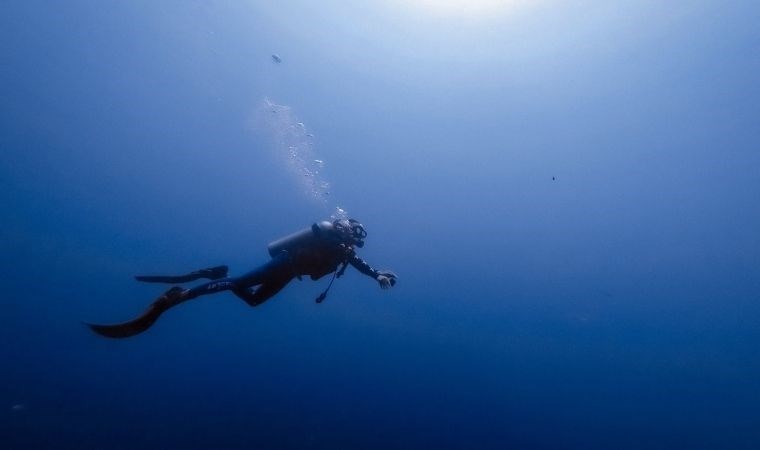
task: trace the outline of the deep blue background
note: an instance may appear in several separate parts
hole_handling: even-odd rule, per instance
[[[0,6],[0,302],[0,448],[169,448],[600,448],[760,448],[760,44],[760,6],[754,1],[559,1],[521,2],[479,15],[447,14],[392,1],[374,3],[304,2],[3,2]],[[360,254],[376,267],[394,268],[402,279],[389,293],[353,270],[337,283],[324,305],[312,302],[327,281],[294,283],[267,304],[252,310],[228,293],[205,297],[169,312],[147,333],[125,341],[104,340],[89,333],[79,321],[114,322],[134,317],[162,288],[133,282],[134,273],[182,272],[225,262],[238,274],[266,260],[265,243],[330,214],[339,205],[364,222],[371,236]],[[286,106],[312,133],[335,199],[323,204],[309,198],[284,163],[285,156],[251,122],[264,97]]]

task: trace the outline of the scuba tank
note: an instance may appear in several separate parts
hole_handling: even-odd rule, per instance
[[[322,241],[328,239],[335,239],[335,227],[330,221],[322,221],[313,224],[309,227],[269,243],[267,247],[270,256],[274,257],[284,251],[290,252],[295,249],[308,247],[318,241]]]

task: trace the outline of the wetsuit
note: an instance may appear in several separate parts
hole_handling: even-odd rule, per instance
[[[124,323],[109,325],[86,324],[95,332],[103,336],[114,338],[123,338],[133,336],[147,330],[158,318],[164,312],[174,306],[197,297],[224,291],[230,291],[250,305],[257,306],[276,294],[294,278],[308,275],[311,279],[316,280],[337,270],[341,264],[350,264],[364,274],[378,280],[381,275],[394,277],[390,282],[395,285],[395,275],[391,272],[380,272],[373,269],[364,261],[356,255],[352,246],[329,239],[315,240],[309,245],[303,247],[277,253],[271,260],[254,270],[239,277],[226,277],[227,267],[223,266],[202,270],[179,276],[139,276],[138,280],[151,282],[174,283],[206,278],[213,280],[191,289],[184,289],[178,286],[171,288],[150,305],[138,318]]]
[[[284,251],[277,255],[265,264],[239,277],[233,277],[215,280],[188,290],[182,296],[179,301],[189,300],[199,296],[229,290],[252,306],[257,306],[276,294],[294,278],[308,275],[313,281],[338,270],[339,265],[345,262],[351,265],[364,274],[376,279],[380,273],[372,268],[365,261],[358,257],[352,247],[327,241],[323,243],[316,243],[312,246],[294,251]]]

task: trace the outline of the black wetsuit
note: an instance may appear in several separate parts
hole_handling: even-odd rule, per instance
[[[174,306],[197,297],[224,291],[230,291],[250,305],[257,306],[275,295],[293,279],[307,275],[314,280],[337,271],[338,276],[343,270],[338,268],[343,264],[350,264],[364,274],[377,280],[381,276],[392,276],[391,285],[395,283],[395,275],[390,272],[378,272],[356,255],[352,246],[338,240],[328,234],[326,238],[315,239],[307,245],[277,252],[271,260],[259,267],[239,277],[226,277],[228,267],[222,266],[200,270],[189,274],[177,276],[141,276],[135,277],[141,281],[177,284],[204,278],[213,280],[199,286],[186,290],[178,286],[171,288],[150,305],[140,316],[130,321],[112,325],[86,324],[94,331],[103,336],[114,338],[122,338],[136,335],[146,330],[158,319],[161,314]],[[325,292],[316,301],[324,299]]]
[[[327,241],[316,243],[309,247],[289,252],[285,250],[263,265],[239,277],[232,277],[215,280],[191,289],[184,293],[180,301],[190,300],[199,296],[229,290],[252,306],[257,306],[276,294],[294,278],[308,275],[311,279],[316,280],[337,270],[339,265],[345,262],[351,265],[364,274],[376,279],[379,273],[363,260],[356,255],[352,247],[334,242]]]

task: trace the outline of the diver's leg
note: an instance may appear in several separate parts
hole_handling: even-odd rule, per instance
[[[110,325],[86,324],[96,333],[106,337],[115,338],[126,338],[144,332],[158,319],[160,315],[172,307],[191,299],[201,296],[227,290],[240,289],[235,278],[226,278],[210,282],[191,289],[187,289],[177,286],[171,288],[158,298],[138,317],[130,321],[118,324]],[[256,270],[248,274],[248,278],[255,279]]]
[[[201,295],[208,294],[224,290],[232,289],[237,287],[229,279],[207,283],[194,289],[185,289],[179,286],[173,287],[160,296],[139,316],[133,320],[117,324],[111,325],[86,324],[96,333],[106,337],[115,338],[124,338],[136,335],[145,331],[154,324],[161,314],[174,306]]]
[[[258,268],[239,278],[227,278],[209,282],[191,289],[187,289],[177,286],[171,288],[153,302],[143,314],[134,320],[114,325],[107,325],[87,324],[93,331],[105,337],[118,338],[130,337],[145,331],[154,323],[162,313],[174,306],[196,297],[226,290],[239,291],[252,286],[265,283],[270,286],[259,294],[253,293],[252,296],[260,303],[273,295],[283,287],[293,277],[288,258],[279,256]],[[276,281],[287,279],[279,288]]]
[[[287,255],[279,255],[263,265],[239,277],[233,277],[216,280],[209,282],[185,291],[182,296],[182,301],[193,299],[199,296],[206,295],[228,290],[233,291],[242,291],[250,287],[270,282],[271,280],[280,279],[286,276],[292,277],[292,270]]]
[[[136,280],[144,282],[151,282],[177,284],[193,281],[203,278],[214,280],[227,277],[228,267],[223,265],[199,270],[184,275],[174,276],[151,276],[141,275],[135,276]]]
[[[282,253],[274,257],[262,270],[258,270],[242,276],[237,280],[238,288],[231,290],[234,294],[246,302],[249,306],[257,306],[264,302],[276,294],[290,282],[295,276],[289,258],[287,254]],[[251,287],[258,285],[255,289]]]
[[[292,277],[285,279],[269,280],[260,285],[256,288],[244,288],[231,291],[237,296],[246,302],[249,306],[254,307],[259,305],[275,295],[287,285],[292,278]]]
[[[233,290],[238,288],[235,278],[223,278],[225,279],[215,280],[190,289],[185,290],[182,294],[182,301],[190,300],[203,295],[211,294],[227,290]]]
[[[96,333],[106,337],[115,338],[123,338],[133,336],[143,332],[153,325],[162,313],[179,304],[197,297],[226,290],[235,290],[239,288],[234,279],[228,278],[217,281],[213,281],[191,289],[187,289],[177,286],[171,288],[159,297],[137,318],[127,322],[111,325],[86,324]]]

